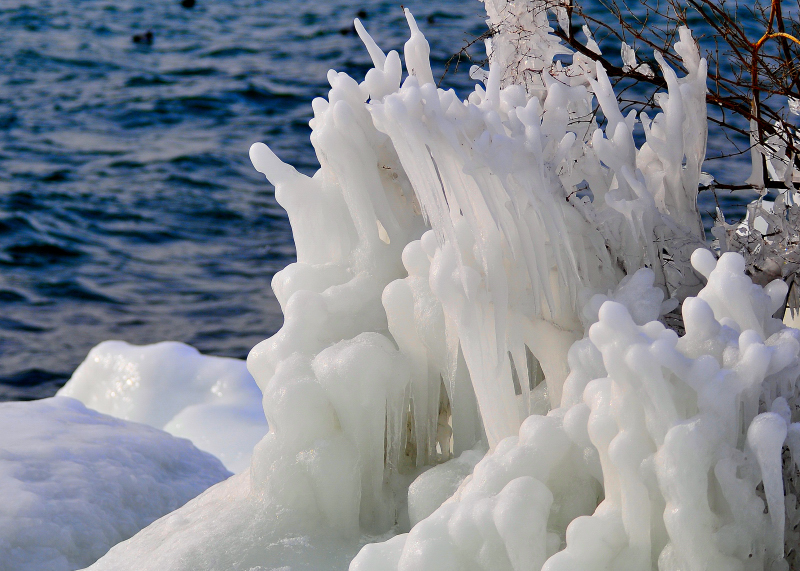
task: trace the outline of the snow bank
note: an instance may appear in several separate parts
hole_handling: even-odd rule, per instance
[[[67,571],[91,564],[115,544],[131,536],[161,516],[176,509],[207,488],[230,475],[216,458],[198,450],[187,441],[146,426],[113,418],[90,410],[74,399],[56,397],[39,401],[0,403],[0,568],[5,571]]]
[[[312,141],[321,165],[314,177],[303,176],[259,142],[250,149],[251,162],[275,185],[275,196],[288,213],[297,246],[297,261],[275,275],[272,285],[285,317],[283,329],[251,350],[246,365],[261,389],[269,432],[254,449],[250,468],[110,551],[93,569],[343,569],[360,545],[367,544],[350,565],[351,571],[497,569],[731,570],[786,569],[797,543],[796,459],[800,453],[797,419],[800,333],[771,317],[787,293],[781,282],[755,286],[746,275],[742,256],[728,252],[718,262],[707,248],[695,201],[706,145],[705,64],[689,31],[683,28],[675,47],[688,74],[681,78],[655,54],[667,86],[656,117],[621,112],[605,69],[576,54],[572,59],[548,26],[546,2],[485,1],[495,34],[489,43],[490,69],[466,100],[434,86],[427,41],[407,10],[411,36],[404,48],[406,79],[398,52],[383,53],[357,20],[355,26],[374,63],[362,82],[330,70],[328,98],[313,100]],[[681,302],[685,336],[666,327]],[[637,147],[633,134],[640,124],[645,142]],[[470,472],[485,444],[491,451]],[[602,107],[602,125],[591,111]]]
[[[242,360],[201,355],[194,347],[175,342],[164,342],[146,346],[136,346],[120,341],[106,341],[93,348],[58,395],[76,398],[92,409],[123,419],[143,423],[164,430],[175,436],[189,439],[200,449],[215,455],[233,472],[240,472],[249,466],[252,448],[269,431],[260,402],[262,395]]]

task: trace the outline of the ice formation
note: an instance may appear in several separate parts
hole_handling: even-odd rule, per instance
[[[622,114],[603,67],[572,53],[550,32],[546,1],[485,0],[494,35],[489,43],[490,69],[465,101],[433,84],[428,43],[408,11],[411,36],[404,48],[406,79],[399,53],[381,51],[358,20],[355,25],[374,63],[362,82],[331,70],[329,98],[314,100],[311,140],[322,168],[311,178],[299,173],[259,142],[250,149],[252,162],[275,186],[276,199],[288,212],[297,247],[297,262],[275,275],[272,285],[286,318],[281,331],[252,350],[246,364],[261,389],[270,432],[253,451],[251,467],[116,547],[91,569],[329,569],[378,570],[721,570],[788,569],[798,543],[796,479],[800,439],[796,412],[800,333],[772,317],[787,295],[784,282],[753,285],[740,255],[729,251],[718,260],[707,248],[696,204],[707,133],[705,98],[706,64],[687,29],[674,46],[689,74],[681,78],[655,53],[669,90],[659,96],[660,114]],[[684,336],[666,327],[681,302]],[[645,142],[637,147],[632,133],[640,124]]]
[[[57,397],[38,401],[0,404],[0,561],[0,571],[69,571],[89,565],[115,544],[130,537],[161,516],[174,510],[207,488],[230,475],[216,458],[197,449],[188,442],[141,424],[123,421],[90,410],[72,398]]]
[[[793,471],[797,452],[791,434],[800,434],[800,424],[792,424],[799,364],[800,332],[771,317],[784,301],[787,286],[778,280],[764,290],[749,281],[742,256],[728,252],[717,263],[710,251],[697,250],[693,262],[709,283],[697,296],[685,299],[682,310],[687,334],[680,337],[657,320],[661,291],[652,287],[653,275],[648,269],[639,270],[628,285],[633,295],[603,302],[586,338],[574,344],[569,353],[570,368],[561,405],[545,416],[533,415],[526,419],[517,435],[505,439],[477,465],[469,481],[446,503],[406,535],[363,548],[350,570],[541,569],[548,571],[584,569],[720,569],[790,569],[784,560],[784,542],[796,547],[796,497],[784,493],[783,470]],[[794,451],[788,460],[783,457],[784,442]]]
[[[120,341],[106,341],[93,348],[58,395],[76,398],[94,410],[126,420],[143,423],[163,430],[175,436],[191,440],[197,447],[218,457],[229,470],[237,473],[249,467],[252,449],[267,432],[268,428],[261,404],[261,393],[242,360],[201,355],[196,349],[182,343],[164,342],[146,346],[136,346]]]

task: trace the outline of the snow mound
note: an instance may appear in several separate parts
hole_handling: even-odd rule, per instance
[[[269,431],[261,404],[261,393],[242,360],[202,355],[193,347],[177,342],[165,342],[144,346],[136,346],[120,341],[106,341],[94,347],[67,383],[57,394],[78,399],[91,409],[123,419],[143,423],[192,441],[197,447],[218,457],[230,471],[239,472],[249,466],[253,446]]]
[[[161,516],[176,509],[201,492],[230,475],[216,458],[198,450],[188,442],[147,426],[113,418],[88,409],[78,401],[70,398],[57,397],[38,401],[0,404],[0,514],[0,571],[67,571],[91,564],[115,544],[130,537]]]

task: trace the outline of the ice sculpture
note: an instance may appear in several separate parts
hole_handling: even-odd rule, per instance
[[[57,394],[77,399],[94,410],[126,420],[143,423],[163,430],[175,436],[190,439],[197,447],[218,457],[229,470],[237,473],[248,468],[253,447],[267,433],[268,428],[260,402],[261,394],[242,360],[202,355],[193,347],[177,342],[165,342],[144,346],[135,346],[122,341],[106,341],[93,348],[65,385]]]
[[[92,569],[328,569],[349,566],[352,571],[382,570],[513,569],[573,570],[788,569],[784,542],[796,547],[795,456],[784,456],[784,444],[800,454],[799,425],[794,423],[800,333],[771,317],[787,293],[782,282],[753,286],[740,255],[728,252],[718,262],[707,248],[695,201],[706,147],[705,62],[686,28],[675,46],[689,74],[681,78],[655,54],[668,87],[656,116],[622,114],[604,68],[569,52],[550,32],[546,1],[485,0],[494,34],[488,46],[491,68],[466,101],[434,85],[427,42],[407,10],[411,36],[404,48],[406,79],[398,52],[383,53],[358,21],[355,26],[374,63],[362,82],[331,70],[329,98],[313,100],[312,139],[321,167],[313,177],[303,176],[259,142],[250,151],[254,166],[271,181],[293,227],[298,260],[275,276],[272,285],[286,317],[283,329],[251,351],[247,366],[261,389],[270,432],[255,448],[250,471],[230,479],[113,550]],[[681,302],[685,336],[661,323]],[[632,131],[641,123],[646,142],[637,148]],[[443,486],[458,490],[437,509]],[[485,443],[490,450],[465,479]],[[603,123],[591,112],[597,101]]]

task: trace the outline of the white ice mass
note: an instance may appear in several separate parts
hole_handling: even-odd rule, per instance
[[[158,518],[176,509],[207,488],[231,475],[216,458],[198,450],[186,440],[176,438],[147,426],[114,418],[88,409],[76,399],[57,397],[38,401],[0,403],[0,571],[67,571],[83,567],[93,562],[115,544],[132,536]]]
[[[604,68],[565,47],[551,32],[546,1],[484,0],[494,34],[487,44],[491,68],[465,101],[433,84],[428,43],[408,11],[411,36],[404,48],[405,71],[398,52],[383,53],[357,20],[356,28],[374,63],[363,81],[330,70],[328,98],[313,100],[312,139],[321,167],[313,177],[303,176],[259,142],[250,149],[252,162],[274,185],[277,200],[289,212],[298,258],[271,282],[285,315],[283,329],[251,351],[246,365],[261,390],[269,432],[254,448],[250,467],[119,544],[90,568],[97,571],[239,571],[349,569],[353,571],[785,570],[798,567],[798,504],[800,332],[772,317],[788,295],[784,281],[753,285],[741,255],[729,251],[717,259],[709,249],[695,201],[706,147],[706,64],[687,28],[674,47],[688,73],[681,78],[655,53],[669,90],[658,97],[661,113],[623,115]],[[206,381],[178,380],[175,391],[197,391],[197,399],[173,406],[172,388],[146,388],[143,400],[108,399],[109,391],[127,390],[121,376],[100,387],[91,384],[117,365],[104,363],[102,345],[70,383],[88,404],[168,428],[186,404],[209,405]],[[146,370],[170,366],[149,353],[118,347],[113,350]],[[197,361],[197,374],[204,379],[211,362]],[[637,146],[633,133],[641,127],[645,142]],[[587,31],[587,48],[599,50]]]
[[[253,447],[269,431],[261,403],[261,393],[242,360],[201,355],[196,349],[182,343],[164,342],[146,346],[136,346],[120,341],[106,341],[93,348],[68,382],[57,394],[77,399],[92,409],[126,420],[143,423],[163,430],[175,436],[191,440],[197,447],[218,457],[229,470],[237,473],[249,467]]]

